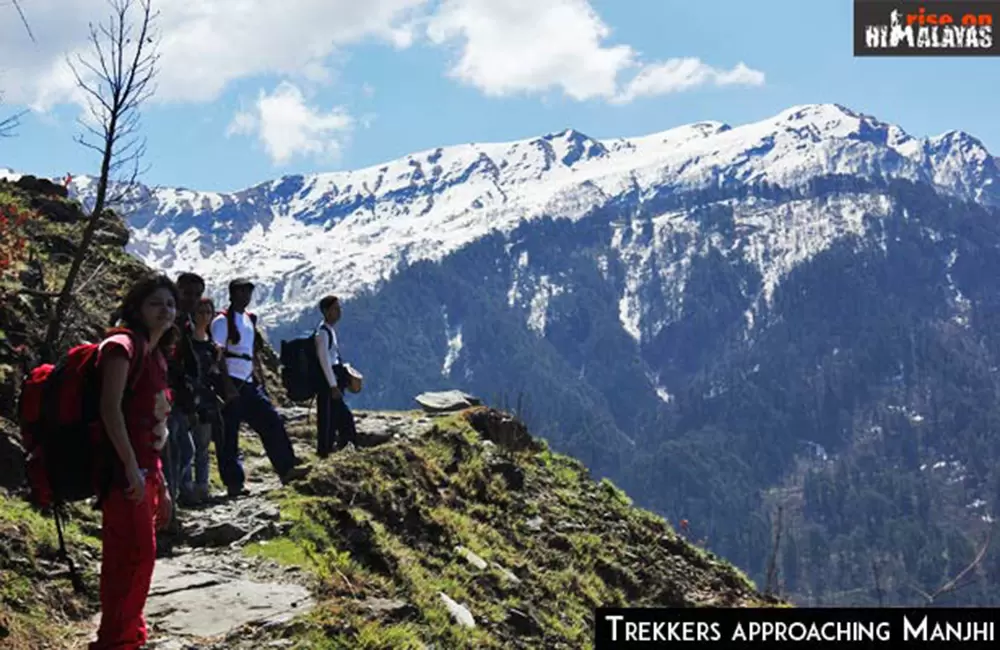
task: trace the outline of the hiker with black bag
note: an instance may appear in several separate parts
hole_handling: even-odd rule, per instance
[[[226,401],[221,415],[223,423],[220,439],[216,440],[216,450],[220,475],[230,498],[250,494],[245,487],[245,474],[239,449],[239,428],[244,421],[259,435],[274,470],[284,484],[307,475],[309,470],[296,458],[282,418],[275,408],[266,392],[263,376],[259,369],[259,350],[262,340],[257,330],[257,316],[246,310],[252,299],[254,284],[243,278],[231,281],[229,287],[230,305],[213,320],[210,331],[213,340],[222,345],[226,371],[221,376],[221,393]]]
[[[324,318],[318,327],[315,336],[316,353],[322,373],[322,380],[316,395],[317,405],[317,456],[325,459],[335,449],[343,449],[349,444],[356,445],[357,439],[355,419],[344,398],[344,391],[357,392],[360,388],[361,375],[342,361],[335,325],[341,319],[342,309],[338,297],[329,295],[322,298],[318,306]]]

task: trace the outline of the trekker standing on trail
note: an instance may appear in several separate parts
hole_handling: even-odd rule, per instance
[[[343,449],[348,444],[356,444],[357,435],[354,417],[345,401],[343,392],[348,384],[346,369],[341,358],[337,334],[334,326],[341,319],[342,309],[338,296],[328,295],[321,299],[319,306],[323,319],[318,328],[315,337],[318,358],[326,381],[327,390],[320,389],[317,395],[317,455],[322,458],[327,458],[336,445],[336,449]]]
[[[179,533],[179,522],[176,511],[177,506],[190,506],[195,501],[193,493],[185,489],[183,477],[189,471],[195,452],[192,431],[198,408],[200,368],[191,340],[193,328],[194,313],[205,289],[205,282],[199,275],[188,272],[178,275],[177,286],[180,295],[176,319],[178,338],[174,351],[168,362],[168,377],[174,400],[174,406],[168,422],[170,434],[166,453],[165,474],[175,507],[167,530],[171,533]]]
[[[220,381],[224,366],[221,347],[214,342],[209,330],[216,313],[214,302],[209,297],[202,297],[196,306],[190,340],[194,354],[197,359],[199,372],[196,389],[197,404],[191,430],[194,446],[193,462],[184,463],[181,480],[181,495],[187,495],[193,506],[203,503],[210,498],[209,478],[210,460],[210,446],[214,432],[221,430],[221,410],[219,400],[213,387]]]
[[[102,525],[102,558],[100,580],[101,621],[96,640],[90,644],[90,650],[104,650],[112,648],[140,648],[148,640],[143,612],[150,587],[156,556],[156,528],[165,525],[170,515],[171,501],[162,472],[160,453],[167,436],[165,421],[169,410],[166,355],[175,337],[174,322],[179,291],[169,277],[158,275],[138,281],[128,292],[119,311],[120,324],[131,333],[111,331],[100,345],[96,366],[101,377],[100,418],[104,432],[115,453],[110,465],[109,484],[101,493]],[[125,388],[131,376],[134,380],[127,394]]]
[[[258,348],[261,340],[256,329],[256,316],[247,311],[254,288],[253,283],[245,279],[235,279],[229,285],[230,306],[213,320],[211,327],[212,339],[223,345],[226,371],[222,376],[223,393],[226,401],[222,415],[223,423],[221,440],[215,441],[220,475],[231,498],[249,494],[245,487],[245,474],[239,449],[239,427],[245,421],[260,437],[272,466],[284,484],[309,474],[309,468],[302,466],[296,457],[282,419],[266,393],[262,374],[259,370]]]

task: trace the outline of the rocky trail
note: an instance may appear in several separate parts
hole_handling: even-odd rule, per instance
[[[247,647],[290,647],[293,641],[286,639],[266,642],[261,646],[251,638],[253,629],[281,627],[315,607],[313,578],[297,567],[284,567],[270,560],[245,553],[245,546],[278,537],[288,530],[273,496],[282,487],[251,432],[243,431],[245,462],[251,494],[237,499],[218,498],[203,507],[182,510],[182,532],[169,548],[161,548],[145,612],[151,635],[147,648],[158,650],[217,650]],[[349,448],[338,453],[365,453],[365,448],[424,434],[432,425],[431,417],[415,417],[409,413],[356,413],[360,448]],[[314,455],[311,442],[295,434],[309,431],[306,408],[282,409],[298,456],[314,463],[321,462]],[[99,615],[81,630],[79,648],[85,648],[99,624]]]

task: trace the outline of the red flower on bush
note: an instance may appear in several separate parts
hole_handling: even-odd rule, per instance
[[[32,214],[13,205],[2,205],[0,209],[0,279],[15,268],[17,264],[27,259],[27,240],[24,233],[24,227]]]

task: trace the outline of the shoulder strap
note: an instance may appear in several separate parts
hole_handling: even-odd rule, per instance
[[[318,335],[320,331],[324,331],[326,333],[327,343],[327,350],[329,350],[333,343],[333,334],[329,328],[325,326],[325,323],[322,323],[316,327],[315,335]]]
[[[129,370],[128,381],[126,388],[127,392],[131,393],[137,384],[144,365],[147,352],[147,344],[143,337],[135,335],[132,331],[127,332],[131,338],[133,344],[134,356]]]
[[[130,399],[135,387],[137,384],[143,368],[147,351],[147,342],[140,336],[130,330],[123,328],[113,328],[107,332],[99,346],[110,337],[121,334],[129,336],[133,346],[133,356],[129,363],[127,382],[123,394],[123,401]],[[94,354],[95,362],[98,354]]]

